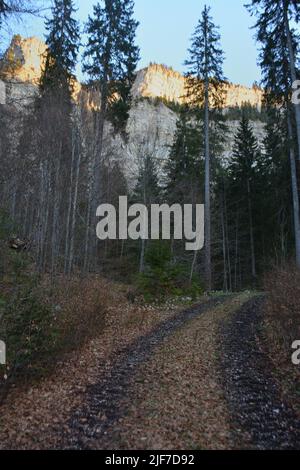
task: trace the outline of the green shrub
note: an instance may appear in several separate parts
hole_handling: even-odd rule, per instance
[[[9,379],[13,381],[22,379],[22,383],[48,374],[65,354],[81,347],[87,339],[101,333],[105,326],[105,320],[107,305],[107,288],[103,285],[103,281],[95,279],[85,280],[76,279],[70,280],[58,279],[55,286],[45,283],[38,283],[34,286],[22,284],[1,298],[0,309],[2,318],[0,326],[0,338],[7,344],[7,367],[2,372],[7,374]]]
[[[146,253],[145,260],[146,269],[143,273],[138,274],[136,281],[138,290],[143,296],[146,302],[151,302],[155,300],[162,301],[168,297],[177,297],[188,296],[194,299],[203,293],[203,289],[200,280],[196,275],[190,282],[189,276],[190,276],[186,265],[181,263],[174,263],[169,244],[161,242],[152,242]]]
[[[21,380],[22,384],[39,378],[50,373],[65,354],[81,347],[86,340],[100,333],[104,330],[108,296],[108,291],[105,281],[95,277],[82,280],[77,278],[69,279],[58,277],[53,282],[46,276],[42,277],[37,274],[35,266],[29,254],[15,251],[9,248],[7,241],[13,232],[14,227],[5,214],[1,211],[0,216],[0,339],[6,343],[7,361],[6,366],[0,366],[0,393],[8,388],[4,385]]]

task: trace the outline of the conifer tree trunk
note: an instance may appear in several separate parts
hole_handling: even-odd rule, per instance
[[[232,280],[231,261],[230,246],[228,230],[228,219],[227,200],[227,196],[226,191],[224,186],[224,216],[225,236],[226,246],[227,256],[228,276],[228,282],[229,290],[232,291]]]
[[[236,220],[235,247],[235,263],[234,261],[235,267],[235,279],[234,283],[235,287],[235,290],[237,290],[237,285],[238,272],[239,254],[239,211],[237,211],[236,216]]]
[[[53,202],[52,225],[51,248],[51,275],[52,277],[56,274],[58,257],[59,253],[59,239],[58,235],[59,229],[59,217],[61,201],[60,180],[60,176],[62,168],[62,142],[59,142],[57,157],[56,161],[54,161],[54,166],[53,171],[54,175],[53,192]]]
[[[79,186],[79,178],[80,168],[82,156],[82,151],[78,151],[78,141],[76,147],[77,151],[77,155],[75,171],[74,194],[72,204],[71,218],[70,241],[70,248],[69,259],[68,274],[70,275],[73,269],[74,255],[74,242],[75,238],[76,218],[76,211],[78,198]],[[76,140],[77,142],[78,135]]]
[[[252,277],[255,281],[256,275],[256,265],[255,250],[254,237],[253,216],[252,211],[251,192],[250,183],[248,179],[247,184],[247,197],[248,201],[249,219],[250,239],[251,257],[251,261]]]
[[[220,197],[220,203],[221,201],[220,208],[221,221],[222,235],[222,241],[223,261],[223,289],[228,292],[228,287],[227,266],[227,248],[226,237],[225,220],[224,207],[223,196],[223,192]]]
[[[139,271],[141,273],[143,273],[145,269],[144,263],[145,257],[145,244],[146,242],[143,238],[141,241],[140,262]]]
[[[205,115],[204,119],[205,149],[205,269],[206,287],[209,292],[212,288],[211,258],[211,221],[210,186],[210,156],[209,133],[209,81],[208,76],[207,41],[207,35],[205,35],[206,66],[205,79]]]
[[[193,257],[192,264],[191,263],[190,279],[190,285],[192,282],[194,273],[197,260],[198,252],[195,250]]]
[[[97,143],[96,145],[97,137],[97,115],[95,112],[93,115],[93,133],[94,137],[92,141],[92,145],[89,151],[87,178],[87,205],[85,223],[84,255],[83,266],[83,272],[85,273],[89,270],[90,264],[90,257],[91,251],[90,244],[90,238],[92,218],[92,205],[94,193],[94,188],[95,184],[94,182],[96,165],[95,163],[96,159]]]
[[[101,92],[101,103],[99,115],[97,121],[96,139],[95,154],[95,163],[93,179],[94,184],[93,187],[92,213],[91,217],[92,221],[95,221],[94,226],[96,226],[96,214],[97,208],[100,203],[101,191],[101,167],[103,151],[104,133],[106,115],[107,107],[107,83],[105,82],[102,87]],[[93,243],[95,252],[94,255],[94,266],[97,270],[98,264],[98,251],[99,241],[95,236]]]
[[[296,250],[296,262],[298,267],[300,268],[300,223],[299,200],[299,190],[300,192],[298,174],[300,170],[300,107],[299,103],[294,105],[296,120],[298,151],[298,157],[297,161],[294,150],[291,146],[290,153],[292,184],[293,202],[294,216],[295,242]],[[289,61],[292,81],[295,82],[297,79],[295,59],[289,22],[288,15],[288,1],[283,0],[284,16],[285,27],[287,39],[287,43],[289,54]],[[290,112],[288,103],[288,129],[289,137],[292,147],[293,133]]]
[[[289,108],[288,110],[288,132],[290,144],[290,159],[291,169],[292,191],[293,202],[294,222],[295,239],[296,257],[296,264],[300,270],[300,221],[298,187],[296,164],[295,153],[293,147],[293,138],[291,118]]]
[[[67,214],[66,228],[65,241],[64,267],[64,273],[67,274],[68,272],[69,261],[70,249],[69,247],[70,243],[70,232],[71,212],[72,206],[73,190],[74,168],[75,152],[75,148],[74,129],[72,129],[72,150],[70,178],[70,183],[69,194]]]
[[[287,38],[287,44],[289,55],[289,63],[290,71],[292,82],[296,82],[297,78],[295,59],[290,28],[289,24],[288,13],[288,0],[283,0],[284,16],[285,26],[285,30]],[[297,131],[298,151],[298,159],[300,162],[300,104],[294,104]]]

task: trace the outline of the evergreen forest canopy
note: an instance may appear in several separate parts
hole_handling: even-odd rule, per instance
[[[215,25],[210,8],[205,6],[192,36],[186,58],[186,96],[189,104],[174,107],[178,117],[174,141],[162,169],[153,144],[153,136],[145,134],[142,142],[136,142],[137,165],[136,186],[129,188],[122,160],[117,154],[106,131],[108,122],[111,134],[120,136],[125,146],[128,139],[126,127],[132,105],[131,89],[135,79],[140,53],[136,40],[138,23],[134,17],[134,0],[104,0],[96,3],[85,24],[79,25],[74,0],[55,0],[46,21],[47,51],[38,94],[20,118],[10,106],[1,105],[0,162],[1,231],[4,240],[15,235],[29,246],[30,255],[39,274],[50,273],[53,278],[62,273],[70,276],[74,273],[100,273],[113,278],[136,283],[139,289],[154,294],[159,288],[171,295],[189,292],[193,295],[203,289],[238,290],[260,286],[262,276],[273,267],[293,263],[300,267],[299,163],[300,159],[300,105],[292,103],[292,85],[299,77],[299,34],[300,4],[290,0],[253,0],[245,7],[254,18],[264,94],[264,108],[261,114],[247,106],[224,113],[224,86],[222,39],[219,28]],[[96,237],[96,209],[100,203],[111,203],[117,207],[119,195],[128,195],[130,201],[143,203],[147,206],[158,203],[205,203],[205,248],[199,253],[186,252],[184,240],[159,241],[125,240],[100,242]],[[0,1],[0,27],[4,29],[13,14],[37,14],[37,8],[29,0]],[[83,26],[86,36],[82,68],[88,79],[76,104],[73,99],[75,75]],[[240,120],[231,154],[224,162],[224,146],[229,138],[228,119]],[[262,143],[255,137],[254,126],[257,119],[264,121],[265,135]],[[91,96],[102,96],[98,105],[90,108]]]

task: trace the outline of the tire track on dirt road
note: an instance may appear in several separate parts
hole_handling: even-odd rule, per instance
[[[263,318],[262,314],[263,298],[255,298],[243,305],[220,330],[223,346],[221,365],[224,380],[223,385],[225,394],[232,418],[233,428],[233,438],[238,447],[245,447],[264,450],[289,449],[300,449],[300,421],[291,406],[284,402],[278,385],[271,374],[272,366],[266,354],[261,349],[258,343],[259,331]]]
[[[128,394],[133,383],[138,367],[148,359],[154,351],[158,347],[176,331],[193,319],[231,298],[229,295],[222,297],[214,298],[179,313],[162,323],[150,333],[140,338],[123,350],[113,362],[107,365],[106,371],[97,384],[88,387],[85,405],[80,409],[74,412],[68,424],[68,429],[62,437],[62,448],[67,449],[93,449],[95,442],[109,441],[109,434],[114,425],[126,412],[128,405]]]

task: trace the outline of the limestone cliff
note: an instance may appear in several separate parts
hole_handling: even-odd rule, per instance
[[[17,35],[13,39],[9,48],[5,54],[0,69],[1,74],[8,79],[14,79],[24,83],[37,85],[45,60],[46,44],[37,38],[32,37],[24,39]],[[185,99],[185,79],[181,74],[166,66],[156,64],[152,64],[137,73],[137,77],[132,89],[132,93],[135,98],[141,97],[156,98],[161,98],[172,102],[183,103]],[[263,92],[260,88],[256,87],[248,88],[243,86],[228,83],[225,87],[227,94],[225,107],[242,106],[243,103],[248,103],[257,108],[261,108]]]
[[[179,73],[170,68],[163,65],[151,64],[150,66],[139,71],[133,89],[133,96],[138,97],[145,97],[154,98],[158,97],[176,103],[183,103],[185,100],[185,78]],[[245,102],[256,108],[261,109],[263,95],[263,91],[257,87],[248,88],[240,85],[235,85],[229,83],[225,85],[226,97],[225,107],[241,107]]]
[[[10,46],[6,52],[1,63],[0,71],[3,77],[7,79],[14,79],[24,83],[29,83],[34,85],[38,84],[45,61],[46,46],[45,43],[36,37],[32,37],[24,39],[20,35],[15,35],[13,38]]]
[[[126,145],[119,136],[113,135],[110,125],[106,125],[106,133],[117,152],[124,160],[129,178],[134,177],[138,160],[145,152],[152,152],[162,164],[167,156],[174,137],[178,115],[161,101],[152,102],[143,98],[160,98],[170,102],[183,103],[185,91],[185,81],[184,77],[170,68],[162,65],[151,65],[139,71],[132,89],[132,94],[134,98],[127,129],[130,139]],[[19,36],[15,36],[0,66],[1,77],[0,84],[0,104],[9,104],[20,110],[37,92],[37,87],[44,61],[46,46],[40,39],[32,37],[24,39]],[[244,103],[248,103],[260,110],[263,91],[257,87],[249,88],[240,85],[226,84],[227,94],[226,107],[240,107]],[[223,157],[228,158],[231,152],[234,137],[239,121],[228,121],[229,131],[229,137]],[[257,139],[261,142],[264,136],[264,123],[255,120],[252,124]],[[76,87],[76,94],[80,94],[81,86],[77,82]]]

